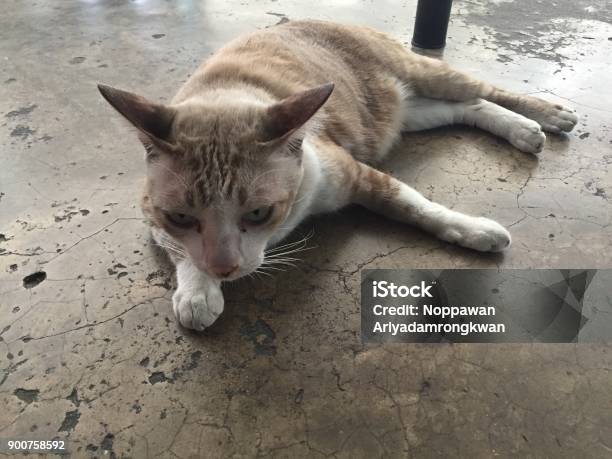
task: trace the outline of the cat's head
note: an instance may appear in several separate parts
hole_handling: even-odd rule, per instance
[[[99,89],[106,100],[135,127],[146,151],[148,207],[155,224],[163,228],[173,239],[177,250],[185,253],[200,270],[220,280],[233,280],[255,271],[262,263],[266,246],[283,224],[295,202],[303,173],[301,145],[306,124],[330,96],[334,85],[328,84],[290,96],[276,103],[237,99],[234,103],[194,99],[174,105],[156,104],[134,94],[101,85]]]

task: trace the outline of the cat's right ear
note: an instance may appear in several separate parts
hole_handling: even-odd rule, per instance
[[[334,88],[334,83],[327,83],[327,84],[292,95],[273,105],[267,109],[264,131],[265,130],[263,142],[272,145],[284,142],[292,137],[307,122],[312,118],[328,99],[331,95]]]
[[[171,143],[170,137],[172,122],[176,114],[175,110],[169,107],[151,102],[140,96],[132,93],[101,84],[98,84],[98,89],[107,102],[112,106],[135,127],[138,129],[140,139],[148,153],[151,154],[155,146],[164,151],[171,152],[175,149]]]

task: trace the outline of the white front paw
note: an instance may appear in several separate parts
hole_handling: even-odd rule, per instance
[[[509,138],[510,143],[520,150],[524,152],[535,154],[539,153],[542,151],[546,137],[538,123],[532,120],[526,119],[522,119],[520,122],[513,126]]]
[[[485,252],[499,252],[510,246],[511,242],[511,238],[510,234],[505,228],[495,221],[482,217],[467,217],[465,221],[458,224],[451,225],[443,230],[439,237],[444,240],[472,249]]]
[[[224,297],[218,284],[211,282],[204,285],[189,289],[179,287],[173,296],[173,307],[174,313],[177,319],[184,327],[201,331],[213,324],[223,311],[224,307]]]

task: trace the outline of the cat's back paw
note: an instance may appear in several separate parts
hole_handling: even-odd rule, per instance
[[[540,153],[542,151],[546,138],[539,124],[533,120],[521,117],[518,123],[513,126],[508,139],[510,143],[520,150],[527,153],[536,154]]]
[[[574,129],[578,121],[578,116],[570,109],[558,104],[552,103],[548,101],[534,97],[527,96],[524,100],[524,110],[523,114],[529,118],[536,121],[544,131],[559,134],[563,132],[569,132]]]
[[[553,133],[571,132],[578,122],[578,116],[573,111],[558,104],[550,104],[542,114],[540,119],[538,120],[543,130]]]

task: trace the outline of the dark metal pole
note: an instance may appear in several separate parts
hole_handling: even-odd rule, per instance
[[[444,48],[446,41],[446,37],[452,4],[452,0],[418,0],[418,1],[412,45],[418,48],[435,50]]]

